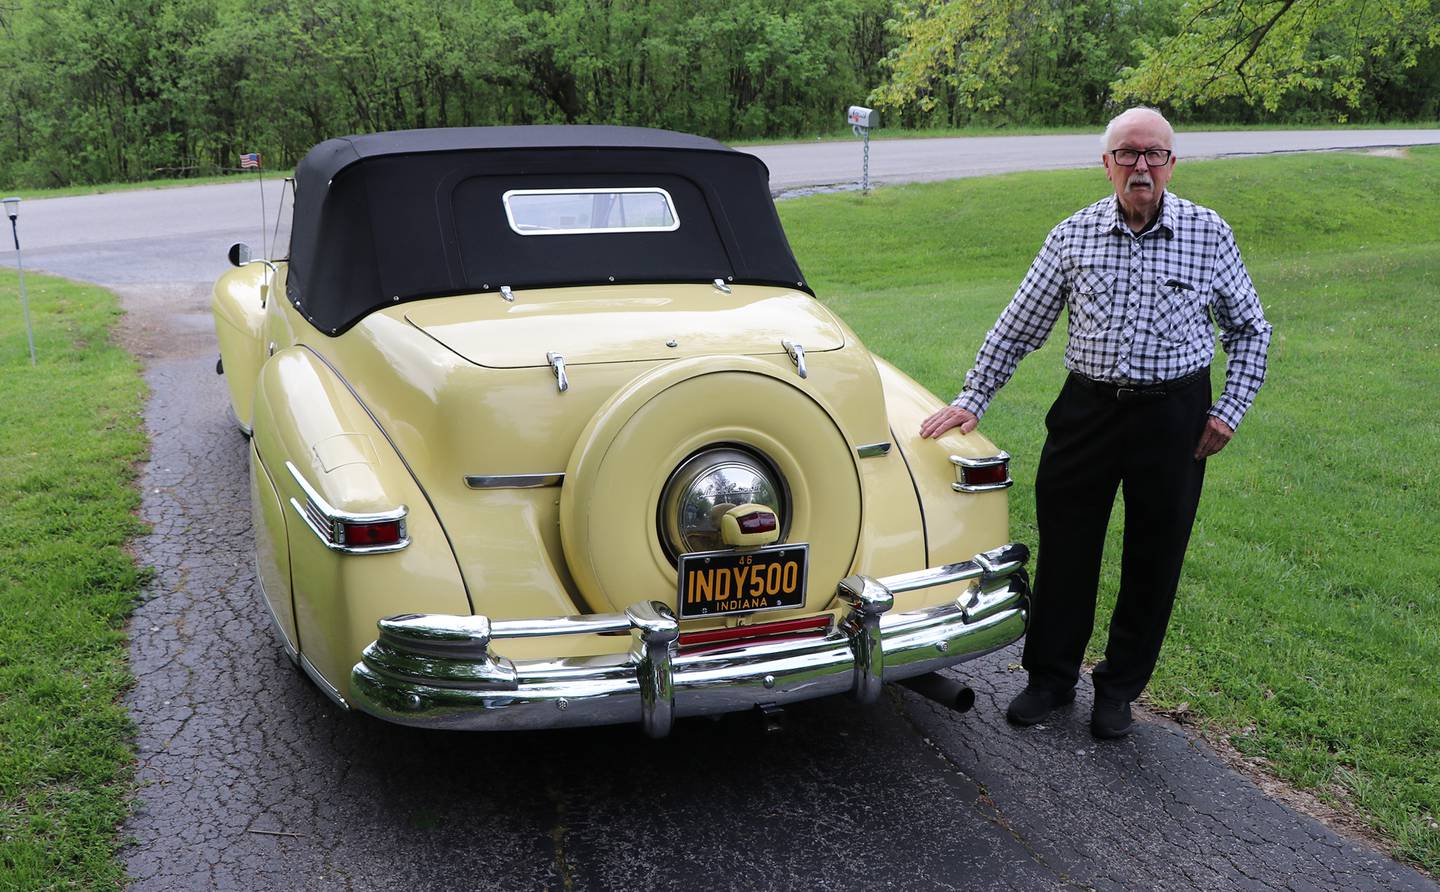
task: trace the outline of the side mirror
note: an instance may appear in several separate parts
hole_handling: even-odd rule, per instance
[[[240,267],[250,263],[252,259],[252,252],[249,246],[244,243],[235,243],[230,248],[228,252],[228,257],[229,261],[233,266]]]

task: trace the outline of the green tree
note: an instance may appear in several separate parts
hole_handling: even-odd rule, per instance
[[[1232,100],[1273,112],[1286,108],[1303,108],[1308,94],[1342,120],[1357,112],[1375,111],[1387,105],[1376,93],[1405,81],[1405,73],[1424,62],[1433,73],[1436,47],[1440,47],[1440,3],[1435,0],[1188,0],[1180,13],[1180,26],[1172,37],[1140,41],[1141,60],[1115,83],[1115,98],[1195,107]]]
[[[899,43],[888,59],[890,78],[871,95],[874,101],[912,123],[964,124],[977,121],[1046,124],[1090,123],[1103,117],[1115,73],[1135,60],[1134,37],[1165,34],[1170,27],[1177,0],[905,0],[891,26]]]

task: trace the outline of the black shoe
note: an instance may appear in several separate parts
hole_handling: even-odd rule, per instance
[[[1130,703],[1097,696],[1094,704],[1091,721],[1091,731],[1093,736],[1104,739],[1114,739],[1124,737],[1131,732],[1133,725]]]
[[[1039,723],[1054,709],[1072,702],[1075,698],[1074,687],[1061,690],[1055,690],[1028,684],[1025,689],[1011,701],[1006,711],[1007,720],[1015,725],[1028,726]]]

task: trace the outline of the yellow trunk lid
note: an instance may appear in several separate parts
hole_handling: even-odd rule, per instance
[[[759,355],[784,353],[783,340],[799,344],[807,353],[830,351],[844,346],[844,332],[820,302],[802,292],[766,286],[735,286],[727,293],[708,285],[619,285],[516,291],[513,302],[494,292],[416,302],[405,307],[406,320],[458,355],[478,365],[495,368],[546,366],[549,352],[562,355],[567,365],[631,361],[650,361],[713,354]]]

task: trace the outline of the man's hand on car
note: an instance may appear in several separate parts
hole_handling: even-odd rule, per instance
[[[961,434],[967,434],[975,430],[978,425],[978,419],[976,415],[965,409],[953,406],[946,406],[929,417],[922,423],[920,430],[921,437],[934,438],[953,428],[958,427]]]

